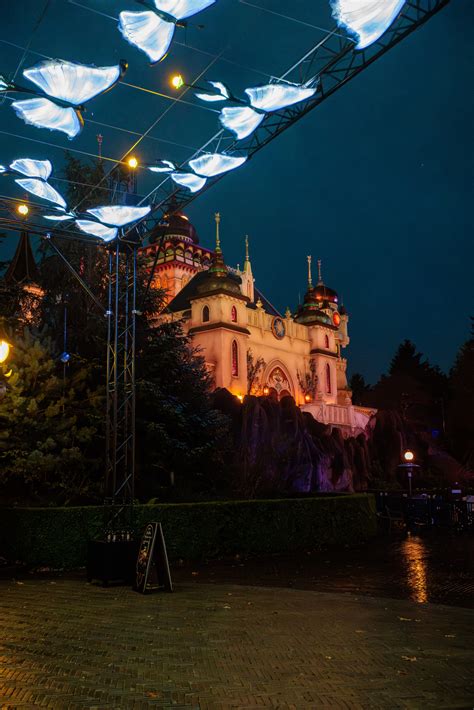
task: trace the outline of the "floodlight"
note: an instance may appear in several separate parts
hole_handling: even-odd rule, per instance
[[[344,28],[356,41],[356,49],[362,50],[377,41],[391,25],[405,4],[405,0],[330,0],[333,16],[337,22],[338,26]]]
[[[22,216],[26,216],[29,212],[29,208],[27,204],[23,203],[22,203],[17,206],[17,212]]]
[[[6,340],[2,339],[0,341],[0,364],[3,364],[8,358],[10,351],[10,345]]]
[[[136,169],[138,166],[138,161],[136,157],[130,157],[127,162],[129,167],[132,169]]]
[[[171,80],[171,84],[173,88],[178,89],[184,86],[184,82],[183,78],[181,74],[180,74],[173,76]]]

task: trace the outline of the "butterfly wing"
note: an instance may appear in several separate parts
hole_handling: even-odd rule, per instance
[[[255,129],[261,124],[265,117],[264,113],[258,113],[249,107],[225,107],[221,112],[219,116],[219,121],[223,127],[233,132],[239,140],[247,137],[252,134]]]
[[[31,68],[24,70],[23,75],[50,96],[77,106],[89,100],[108,89],[117,82],[121,75],[121,65],[106,67],[95,67],[58,60],[46,60]]]
[[[27,178],[25,179],[16,179],[15,182],[28,192],[40,198],[58,205],[66,209],[66,203],[63,197],[51,186],[47,183],[37,178]]]
[[[158,62],[165,57],[171,43],[174,33],[175,25],[160,18],[153,12],[134,12],[122,11],[119,16],[119,29],[124,38],[131,44],[146,53],[152,63]]]
[[[48,160],[44,160],[44,161],[25,158],[26,159],[18,159],[12,162],[9,167],[12,170],[28,177],[40,178],[46,181],[50,177],[52,170],[52,163]]]
[[[263,86],[245,89],[245,92],[248,96],[253,107],[267,112],[276,111],[304,100],[308,99],[316,93],[317,88],[303,85],[273,84],[269,84]]]
[[[207,181],[207,179],[191,173],[187,173],[173,172],[171,175],[172,180],[177,184],[190,190],[193,194],[203,188]]]
[[[101,222],[107,225],[117,227],[122,227],[147,215],[151,210],[151,206],[141,207],[137,207],[118,205],[112,205],[88,209],[87,212],[91,214]]]
[[[371,45],[381,37],[394,21],[405,3],[405,0],[331,0],[332,13],[337,22],[338,26],[344,28],[357,42],[355,48],[361,50]]]
[[[65,221],[73,219],[75,215],[71,213],[64,213],[66,214],[48,215],[42,215],[43,219],[44,219],[61,222],[59,221]]]
[[[78,135],[82,129],[83,123],[82,116],[77,110],[70,107],[61,107],[49,100],[44,98],[35,98],[26,100],[16,101],[11,104],[18,117],[25,121],[25,123],[32,125],[39,128],[47,128],[50,130],[56,130],[64,133],[71,139]]]
[[[224,154],[215,153],[213,154],[204,155],[193,160],[189,161],[189,165],[194,172],[201,176],[208,177],[213,177],[235,169],[240,166],[246,161],[247,157],[237,157],[224,155]]]
[[[179,20],[181,20],[196,14],[214,4],[215,4],[216,0],[154,0],[155,7],[160,11],[164,12]]]
[[[80,230],[88,234],[99,238],[106,242],[113,240],[118,235],[118,229],[114,227],[111,228],[99,223],[87,220],[76,220],[75,223]]]

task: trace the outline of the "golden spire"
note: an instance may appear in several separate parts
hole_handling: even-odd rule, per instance
[[[308,289],[311,289],[312,287],[312,279],[311,266],[312,258],[309,254],[307,257],[308,267]]]
[[[216,233],[216,252],[221,251],[220,242],[220,233],[219,228],[220,230],[220,223],[221,217],[219,212],[215,212]]]
[[[322,277],[322,268],[321,270],[322,263],[321,259],[318,259],[317,263],[318,269],[318,285],[319,285],[323,284]]]

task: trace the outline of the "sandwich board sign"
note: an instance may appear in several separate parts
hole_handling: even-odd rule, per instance
[[[161,523],[157,522],[151,522],[146,525],[140,544],[136,565],[136,577],[134,589],[139,592],[144,593],[157,590],[173,591],[173,587],[170,572],[165,542],[163,533]]]

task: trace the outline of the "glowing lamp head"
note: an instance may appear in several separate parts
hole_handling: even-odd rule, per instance
[[[173,88],[177,90],[184,86],[184,82],[183,78],[181,74],[176,74],[178,75],[173,76],[171,80],[171,84]]]
[[[415,457],[413,452],[410,450],[406,450],[403,455],[404,459],[407,463],[409,463],[413,462]]]
[[[263,388],[263,392],[264,396],[268,396],[269,392],[269,390],[268,386],[266,386]]]
[[[304,398],[305,402],[306,403],[312,402],[311,401],[311,396],[308,394],[306,394]]]
[[[8,342],[6,340],[2,339],[0,341],[0,364],[5,362],[7,359],[9,355],[10,350],[10,346]]]
[[[136,169],[138,166],[138,161],[136,157],[130,157],[128,160],[128,166],[132,169]]]
[[[238,394],[237,396],[238,400],[242,403],[244,398],[242,394]]]
[[[22,216],[26,216],[29,212],[29,208],[27,204],[23,203],[22,203],[17,206],[17,212]]]

